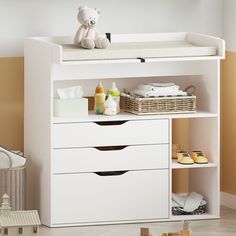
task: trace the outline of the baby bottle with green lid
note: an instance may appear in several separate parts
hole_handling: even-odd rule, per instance
[[[120,92],[116,86],[116,84],[114,81],[112,84],[112,88],[108,91],[108,95],[111,95],[114,101],[116,102],[117,106],[116,105],[117,113],[121,112],[120,111]]]

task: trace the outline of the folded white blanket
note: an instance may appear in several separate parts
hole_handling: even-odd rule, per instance
[[[188,196],[187,196],[183,210],[186,212],[192,212],[197,209],[200,205],[203,199],[203,196],[195,192],[190,193]]]
[[[138,89],[134,89],[132,92],[135,94],[146,98],[147,97],[151,97],[168,96],[186,96],[187,94],[187,93],[180,90],[176,91],[164,92],[154,91],[150,91]]]
[[[149,83],[147,84],[155,87],[168,87],[175,86],[175,83]]]
[[[140,85],[139,84],[138,89],[143,90],[150,91],[154,91],[162,93],[170,93],[179,91],[179,86],[176,85],[168,87],[157,87],[149,85]]]
[[[10,166],[10,162],[9,158],[10,157],[11,159],[13,169],[14,167],[18,167],[22,166],[26,163],[26,159],[20,155],[17,154],[9,151],[5,149],[2,147],[0,147],[0,169],[9,168]],[[9,157],[7,156],[6,153],[9,155]]]
[[[185,92],[179,89],[179,86],[173,83],[147,83],[149,84],[144,84],[138,85],[138,88],[133,90],[132,93],[139,96],[147,98],[150,97],[170,96],[187,96],[187,92]]]

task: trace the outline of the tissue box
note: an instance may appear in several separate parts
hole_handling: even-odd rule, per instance
[[[54,116],[57,117],[83,117],[88,115],[88,99],[84,98],[74,99],[64,99],[54,98],[53,101],[54,104],[53,105]]]

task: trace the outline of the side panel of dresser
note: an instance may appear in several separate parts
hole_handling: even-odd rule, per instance
[[[26,200],[28,209],[38,209],[39,211],[42,223],[49,226],[51,221],[51,206],[50,202],[51,196],[51,119],[52,115],[51,113],[52,109],[51,98],[52,85],[51,80],[51,67],[53,56],[53,47],[49,44],[42,41],[37,41],[33,39],[27,39],[25,43],[25,85],[24,89],[25,97],[24,120],[24,151],[25,155],[28,159],[27,172],[27,195]]]

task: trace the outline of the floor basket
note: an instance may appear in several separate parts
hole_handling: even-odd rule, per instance
[[[20,167],[12,168],[12,162],[11,158],[7,152],[1,150],[0,152],[5,154],[9,159],[10,167],[7,169],[1,169],[0,167],[0,200],[4,193],[7,193],[10,197],[10,203],[13,210],[25,210],[25,183],[26,179],[25,172],[26,167],[25,165]]]
[[[144,98],[134,97],[132,95],[124,94],[123,95],[124,107],[124,111],[132,113],[139,115],[152,114],[159,114],[180,113],[187,113],[196,112],[196,95],[178,96],[148,98]]]
[[[178,207],[172,207],[172,215],[200,215],[206,213],[206,204],[199,206],[195,211],[191,212],[186,212],[182,209],[184,208]]]

